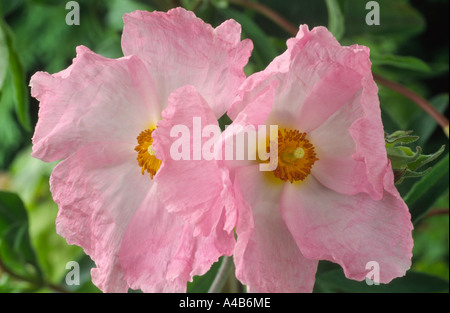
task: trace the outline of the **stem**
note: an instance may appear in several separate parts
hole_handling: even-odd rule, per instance
[[[439,216],[444,215],[449,215],[449,209],[445,208],[439,208],[431,211],[427,214],[426,215],[425,217]]]
[[[231,270],[233,267],[233,260],[232,258],[228,256],[224,256],[222,263],[214,280],[209,290],[208,289],[208,293],[218,293],[222,290],[225,283],[229,275]]]
[[[279,14],[268,7],[260,3],[255,2],[251,2],[247,0],[228,0],[228,2],[244,7],[252,9],[257,12],[271,20],[276,24],[289,33],[295,36],[298,31],[298,27],[297,27]]]
[[[399,93],[408,98],[414,102],[436,121],[444,130],[448,138],[449,134],[448,133],[449,121],[446,117],[434,108],[429,102],[419,95],[415,93],[406,87],[395,82],[389,80],[379,75],[374,73],[373,76],[376,82],[377,82]]]

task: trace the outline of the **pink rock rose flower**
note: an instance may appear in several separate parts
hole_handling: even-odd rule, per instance
[[[342,47],[327,29],[320,27],[310,30],[303,24],[295,38],[289,39],[287,52],[276,58],[264,71],[251,75],[239,90],[238,95],[228,113],[234,124],[225,130],[216,148],[235,145],[237,151],[236,138],[239,132],[256,132],[259,125],[278,125],[278,167],[273,171],[260,171],[261,160],[225,160],[223,153],[217,162],[197,161],[185,172],[177,174],[176,167],[187,161],[167,161],[166,170],[173,169],[163,178],[178,190],[188,190],[202,200],[208,197],[200,191],[196,191],[185,178],[205,170],[210,174],[201,177],[203,185],[232,185],[234,204],[237,214],[236,225],[228,225],[228,229],[235,226],[237,241],[234,256],[237,277],[252,292],[312,292],[318,261],[326,260],[340,264],[349,279],[364,280],[369,270],[366,265],[372,261],[378,262],[380,270],[380,283],[387,283],[396,277],[403,276],[411,265],[412,249],[412,224],[408,209],[395,187],[392,169],[386,153],[377,88],[372,76],[368,48],[361,46]],[[195,111],[205,125],[210,119],[206,102],[185,89],[191,96],[188,106],[174,105],[157,131],[156,140],[165,144],[166,149],[160,149],[162,159],[167,158],[170,135],[170,126],[179,123],[192,124],[189,112]],[[190,216],[190,221],[207,234],[217,223],[207,217],[219,215],[223,210],[213,210],[211,205],[184,208],[185,197],[177,198],[176,194],[162,193],[161,197],[183,216]],[[269,150],[270,144],[264,140],[262,150]]]
[[[235,243],[233,233],[225,230],[226,215],[218,217],[217,228],[206,236],[194,233],[194,228],[181,217],[168,211],[158,195],[163,189],[172,190],[169,184],[155,182],[164,164],[156,156],[152,134],[162,117],[161,113],[170,101],[177,101],[177,96],[169,97],[176,89],[189,84],[204,98],[213,117],[217,119],[226,111],[245,77],[243,69],[251,53],[252,45],[248,40],[240,41],[240,25],[231,19],[214,29],[184,9],[178,8],[165,13],[137,11],[124,16],[122,47],[125,56],[118,59],[108,59],[96,54],[85,47],[77,47],[77,56],[67,69],[52,75],[42,72],[36,73],[31,80],[32,95],[40,101],[39,118],[33,138],[33,156],[44,161],[62,160],[53,171],[50,182],[52,195],[59,207],[56,224],[57,232],[70,243],[81,246],[97,265],[91,272],[94,283],[104,292],[125,292],[130,288],[151,292],[181,292],[186,290],[186,283],[195,275],[203,275],[221,255],[231,255]],[[219,194],[223,193],[221,185],[207,191]]]
[[[377,88],[372,76],[368,48],[356,45],[348,47],[341,46],[327,29],[318,26],[311,31],[303,24],[295,38],[289,39],[287,52],[275,59],[263,72],[254,74],[246,80],[228,113],[235,125],[278,125],[278,168],[271,172],[260,172],[257,162],[235,165],[228,163],[238,203],[237,243],[234,254],[237,278],[253,292],[310,292],[313,288],[318,260],[327,260],[341,265],[347,278],[363,281],[368,273],[367,263],[373,261],[379,263],[381,283],[388,283],[394,278],[403,276],[410,267],[412,254],[412,225],[409,211],[395,187],[392,169],[386,153]]]

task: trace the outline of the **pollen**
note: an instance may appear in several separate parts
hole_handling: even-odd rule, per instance
[[[311,172],[311,168],[318,159],[316,155],[314,147],[310,141],[306,138],[307,134],[294,129],[287,130],[287,129],[282,128],[278,130],[278,166],[273,172],[274,176],[284,181],[288,181],[292,183],[295,181],[303,181]],[[267,151],[269,152],[271,146],[267,146]]]
[[[142,170],[143,176],[147,172],[150,174],[151,180],[160,168],[161,161],[155,157],[155,151],[152,145],[153,144],[152,133],[156,128],[148,129],[143,131],[138,135],[137,139],[138,145],[134,148],[138,153],[137,159],[139,166]]]

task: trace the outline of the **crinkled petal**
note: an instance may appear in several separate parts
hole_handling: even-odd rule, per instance
[[[287,51],[276,59],[263,71],[249,77],[238,92],[238,96],[228,112],[229,116],[236,121],[258,117],[263,114],[254,114],[251,108],[263,91],[270,86],[276,86],[272,101],[260,101],[260,112],[270,110],[266,120],[262,122],[268,125],[277,125],[284,128],[291,128],[308,133],[308,137],[317,152],[319,160],[314,164],[312,171],[323,184],[341,193],[352,194],[367,192],[375,199],[381,199],[384,190],[383,183],[385,169],[388,162],[384,146],[384,134],[377,94],[378,90],[372,76],[368,49],[360,46],[341,47],[328,30],[322,27],[315,28],[311,31],[303,24],[297,36],[289,40]]]
[[[316,27],[310,32],[306,26],[301,26],[298,37],[288,41],[288,50],[282,55],[274,60],[264,71],[254,74],[247,79],[238,92],[238,96],[228,111],[229,116],[234,120],[240,112],[258,92],[274,81],[278,81],[272,113],[267,123],[278,123],[290,127],[295,127],[301,131],[308,132],[319,126],[331,116],[350,99],[361,88],[361,79],[370,69],[370,62],[367,48],[358,46],[342,47],[327,29],[322,27]]]
[[[347,278],[358,280],[363,280],[369,271],[366,267],[368,262],[374,261],[378,262],[380,270],[380,283],[388,283],[394,278],[403,276],[410,267],[411,263],[413,241],[411,236],[412,226],[408,209],[393,185],[393,177],[391,168],[387,166],[385,180],[386,190],[382,200],[374,200],[366,192],[351,196],[340,194],[321,185],[314,177],[310,176],[304,182],[297,184],[286,184],[281,200],[281,212],[285,222],[301,251],[308,258],[332,261],[341,265]]]
[[[32,156],[47,161],[53,161],[67,157],[88,143],[106,141],[119,141],[135,143],[138,134],[160,118],[160,109],[154,94],[153,84],[143,64],[138,58],[133,56],[114,60],[105,58],[92,52],[84,47],[77,47],[77,56],[69,68],[59,73],[53,75],[43,72],[35,73],[30,82],[32,95],[40,101],[39,118],[33,138],[33,149]]]
[[[371,72],[362,80],[363,87],[360,104],[363,109],[364,114],[350,126],[349,131],[356,144],[356,150],[353,156],[354,160],[365,162],[367,176],[369,181],[373,187],[372,197],[379,200],[383,195],[383,181],[386,189],[386,168],[391,168],[387,155],[385,147],[384,130],[381,118],[381,111],[378,96],[378,87],[374,81]],[[388,174],[393,172],[388,170]]]
[[[380,111],[376,109],[379,105],[376,86],[370,76],[363,80],[363,88],[345,105],[324,123],[307,135],[313,144],[318,158],[312,169],[312,174],[324,185],[340,193],[352,195],[362,192],[368,193],[375,199],[379,200],[383,197],[384,187],[384,177],[388,161],[385,149],[384,134]]]
[[[125,24],[122,39],[122,48],[125,55],[135,55],[144,60],[153,80],[156,84],[160,103],[165,108],[170,94],[176,89],[188,84],[195,86],[213,110],[217,118],[225,113],[234,97],[237,89],[245,78],[243,67],[247,64],[252,48],[252,43],[248,40],[240,41],[240,25],[232,20],[227,21],[215,29],[198,18],[193,13],[182,8],[176,8],[166,12],[154,12],[136,11],[124,16]]]
[[[262,90],[255,97],[249,100],[250,102],[231,124],[224,131],[221,136],[221,140],[216,147],[217,158],[221,160],[220,164],[231,170],[236,167],[247,166],[258,163],[260,158],[258,154],[258,150],[259,145],[263,145],[263,151],[266,152],[266,138],[259,138],[260,127],[264,126],[272,107],[276,85],[276,81]],[[249,145],[249,140],[256,140],[256,146]],[[267,136],[270,131],[270,127],[265,127]]]
[[[155,179],[158,184],[161,198],[169,211],[178,213],[195,226],[196,230],[195,234],[201,233],[208,236],[217,226],[224,210],[226,216],[226,229],[229,237],[233,237],[233,229],[236,223],[236,214],[233,205],[234,201],[230,192],[231,186],[227,170],[219,167],[215,159],[205,159],[202,150],[204,144],[211,140],[214,142],[219,139],[220,131],[216,118],[206,102],[193,86],[185,86],[175,91],[169,98],[169,105],[162,113],[164,120],[158,121],[158,126],[153,135],[156,157],[162,161],[162,165]],[[183,141],[186,149],[182,151],[187,159],[175,159],[172,150],[173,143]],[[206,127],[214,127],[217,131],[216,136],[202,138],[202,134]],[[172,129],[184,124],[186,132],[184,135],[176,134],[172,137]]]
[[[208,271],[213,263],[217,261],[220,256],[231,253],[234,246],[234,241],[220,240],[220,238],[225,238],[222,233],[224,219],[222,217],[218,228],[208,237],[199,236],[193,237],[193,227],[187,223],[180,217],[175,214],[168,212],[158,196],[157,184],[155,184],[133,218],[124,236],[119,255],[120,262],[125,272],[125,278],[132,289],[140,289],[145,292],[185,292],[187,283],[195,275],[202,275]]]
[[[118,262],[118,254],[123,235],[129,222],[147,194],[152,182],[149,177],[141,174],[141,170],[137,164],[133,145],[129,145],[118,142],[105,142],[88,144],[57,165],[52,173],[50,183],[52,195],[59,208],[56,224],[58,234],[64,237],[69,244],[80,245],[96,264],[97,268],[92,269],[92,280],[103,292],[125,292],[129,289],[123,278],[123,271]]]
[[[272,173],[259,172],[258,165],[237,168],[234,183],[240,201],[238,206],[239,220],[237,230],[238,239],[234,255],[234,259],[236,266],[236,276],[242,283],[246,284],[250,292],[311,292],[313,288],[318,261],[305,258],[300,251],[280,214],[280,201],[283,184],[272,182],[268,176]]]

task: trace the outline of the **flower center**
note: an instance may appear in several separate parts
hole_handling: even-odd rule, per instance
[[[278,130],[278,165],[274,172],[274,176],[284,181],[288,181],[292,183],[295,181],[302,181],[310,174],[312,166],[318,159],[315,152],[314,147],[306,137],[307,133],[302,133],[297,130],[289,130],[282,128]],[[267,150],[269,153],[270,147],[268,144]]]
[[[138,135],[137,139],[138,145],[134,148],[138,153],[137,160],[139,165],[142,169],[143,176],[146,170],[150,174],[151,180],[159,169],[161,164],[161,161],[155,157],[155,152],[152,145],[153,141],[152,136],[152,132],[156,129],[154,128],[150,129],[147,129],[143,131]]]

